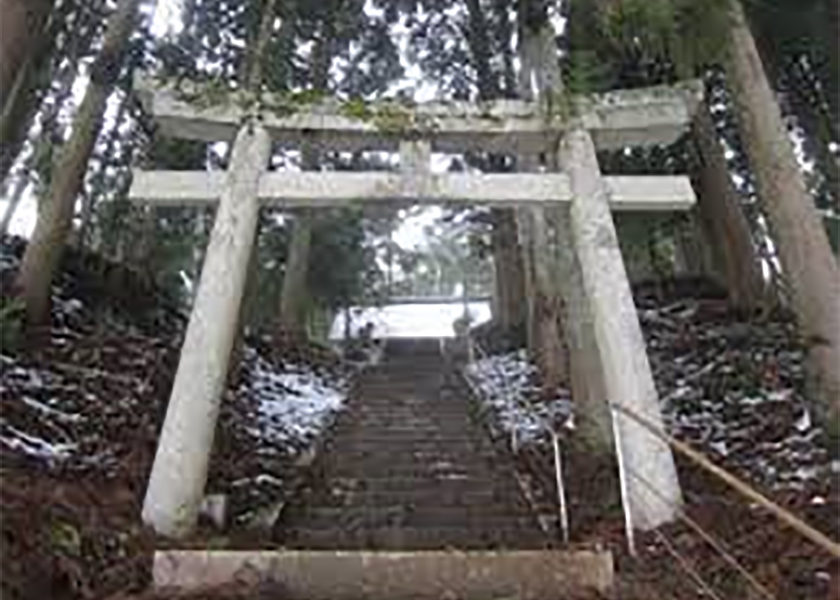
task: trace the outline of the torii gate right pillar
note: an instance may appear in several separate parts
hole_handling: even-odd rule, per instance
[[[607,400],[611,405],[623,406],[647,419],[659,430],[663,429],[660,408],[647,353],[608,202],[608,192],[600,172],[594,144],[588,130],[577,128],[566,133],[559,148],[562,169],[568,173],[573,197],[570,212],[573,243],[580,263],[585,293],[594,325],[595,339],[602,366]],[[622,489],[633,527],[647,530],[676,518],[682,498],[673,457],[668,444],[623,413],[613,410],[616,451],[624,469]]]

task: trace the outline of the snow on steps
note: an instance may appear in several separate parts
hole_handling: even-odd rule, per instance
[[[565,600],[596,592],[604,595],[612,587],[614,575],[613,557],[609,551],[582,549],[563,551],[530,550],[506,551],[386,551],[273,551],[171,550],[155,552],[152,581],[157,589],[197,590],[237,582],[255,585],[269,583],[282,590],[284,600],[341,600],[410,598],[416,600],[514,598],[518,600]]]

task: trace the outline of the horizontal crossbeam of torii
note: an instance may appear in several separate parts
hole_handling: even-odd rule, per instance
[[[531,154],[555,150],[560,138],[572,122],[590,132],[597,149],[603,150],[637,146],[672,143],[683,133],[702,96],[702,85],[695,80],[673,86],[662,86],[617,91],[585,97],[551,109],[540,103],[517,100],[430,102],[411,107],[393,102],[383,102],[360,105],[350,101],[293,102],[282,96],[267,94],[261,100],[260,120],[275,143],[285,147],[297,147],[305,142],[334,151],[395,150],[403,139],[419,136],[429,141],[433,151],[458,153],[467,150],[516,154]],[[141,78],[135,86],[147,110],[153,115],[162,133],[174,137],[212,142],[232,140],[240,126],[248,104],[233,92],[216,97],[193,84],[182,82],[179,87],[155,87]],[[187,99],[199,99],[193,104]]]
[[[392,202],[443,204],[454,203],[508,207],[531,204],[571,203],[572,195],[568,175],[560,173],[542,174],[441,174],[423,173],[407,176],[397,173],[369,172],[297,172],[283,171],[262,173],[259,183],[259,199],[264,204],[283,207],[347,206],[359,203]],[[226,176],[225,172],[157,171],[136,171],[129,196],[132,201],[162,206],[202,206],[219,201]],[[611,209],[617,211],[673,211],[690,209],[696,196],[686,176],[613,176],[603,178],[608,190]]]
[[[142,518],[160,533],[172,536],[186,535],[194,527],[206,480],[209,457],[239,318],[239,311],[262,202],[278,202],[287,206],[340,204],[359,200],[384,201],[468,202],[478,204],[567,203],[571,236],[587,306],[585,319],[591,319],[598,362],[602,366],[606,401],[629,408],[661,427],[658,398],[611,214],[612,210],[671,210],[688,208],[695,199],[686,177],[602,177],[595,150],[674,142],[685,132],[700,101],[701,90],[695,82],[676,86],[617,92],[571,101],[566,109],[553,114],[540,104],[515,101],[488,103],[436,103],[411,107],[323,102],[292,107],[266,95],[258,108],[229,95],[217,103],[192,105],[170,87],[142,90],[146,105],[165,135],[209,141],[234,140],[228,172],[136,172],[131,197],[164,205],[217,203],[218,207],[144,503]],[[627,509],[637,527],[652,528],[674,517],[682,499],[670,450],[660,439],[630,419],[618,417],[613,420],[620,462],[645,482],[625,478],[623,488]],[[272,145],[291,148],[313,143],[327,150],[400,150],[400,173],[303,173],[267,171]],[[481,151],[557,158],[561,174],[430,174],[429,157],[432,150],[447,152]]]

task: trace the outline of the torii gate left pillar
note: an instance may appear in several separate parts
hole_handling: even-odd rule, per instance
[[[142,518],[159,533],[174,537],[185,535],[193,528],[203,495],[216,423],[227,377],[231,352],[237,332],[239,310],[258,224],[260,179],[267,166],[271,147],[270,136],[259,123],[252,120],[240,128],[233,145],[231,159],[223,187],[180,359],[143,506]]]

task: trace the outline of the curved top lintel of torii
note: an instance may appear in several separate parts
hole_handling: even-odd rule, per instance
[[[563,132],[576,125],[590,131],[597,148],[604,149],[673,143],[686,131],[703,97],[702,83],[697,80],[684,81],[674,85],[612,91],[608,93],[558,100],[551,109],[542,103],[506,99],[486,102],[439,101],[412,105],[395,101],[368,102],[315,96],[304,92],[296,94],[263,94],[257,109],[244,93],[209,84],[203,85],[192,82],[162,83],[141,77],[134,83],[140,99],[163,132],[172,137],[212,142],[231,140],[247,115],[257,112],[275,143],[295,148],[305,141],[325,149],[340,151],[373,150],[396,150],[401,139],[428,139],[434,151],[445,152],[480,151],[523,154],[552,151]]]

